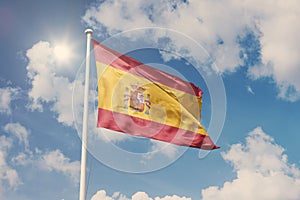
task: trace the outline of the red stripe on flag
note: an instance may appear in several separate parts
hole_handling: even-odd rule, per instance
[[[147,79],[153,82],[160,83],[169,87],[186,92],[193,95],[200,97],[202,96],[202,91],[196,86],[192,83],[183,80],[177,77],[162,71],[146,65],[130,57],[120,53],[105,46],[94,40],[91,40],[94,46],[94,50],[96,61],[100,62],[102,63],[127,72]]]
[[[100,108],[98,108],[98,122],[97,126],[100,127],[126,133],[132,135],[137,136],[141,136],[157,140],[163,141],[182,146],[187,146],[209,150],[215,149],[219,148],[212,142],[209,136],[207,136],[189,131],[151,121],[131,116],[124,114],[111,111]]]

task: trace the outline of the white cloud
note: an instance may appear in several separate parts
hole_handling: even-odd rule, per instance
[[[14,164],[24,166],[32,162],[32,152],[28,152],[24,153],[25,152],[20,152],[18,155],[12,158],[12,161]]]
[[[25,166],[30,165],[41,170],[53,171],[61,173],[65,176],[70,178],[73,182],[77,184],[79,180],[80,161],[72,161],[67,157],[59,150],[57,150],[46,152],[35,148],[35,152],[30,150],[30,145],[28,139],[29,132],[24,126],[19,123],[7,123],[3,128],[4,131],[11,134],[7,137],[3,136],[0,137],[0,184],[2,179],[8,180],[11,186],[17,186],[21,182],[15,169],[10,168],[6,162],[6,156],[9,149],[17,147],[14,142],[16,137],[18,141],[18,150],[14,151],[17,155],[10,159],[12,163],[17,166]],[[24,147],[24,150],[20,149],[19,147]],[[1,172],[4,170],[6,172]]]
[[[232,145],[229,151],[222,154],[223,158],[232,164],[237,174],[236,179],[224,183],[222,187],[212,186],[206,189],[202,190],[202,194],[203,200],[216,199],[247,199],[245,200],[264,199],[277,200],[284,199],[300,199],[300,170],[294,165],[288,163],[287,156],[284,152],[283,148],[275,143],[273,138],[265,133],[260,127],[258,127],[249,133],[246,139],[246,144],[236,144]]]
[[[255,94],[253,90],[250,86],[246,86],[248,92],[252,94]]]
[[[153,199],[149,197],[147,193],[143,192],[139,191],[141,192],[138,192],[131,196],[133,197],[130,199],[135,200],[153,200]]]
[[[193,200],[190,198],[184,197],[180,197],[176,195],[171,195],[173,196],[166,196],[162,198],[158,197],[154,197],[156,198],[153,200]]]
[[[161,197],[155,197],[154,199],[150,197],[149,196],[147,193],[140,191],[133,194],[131,198],[127,198],[125,195],[118,193],[120,192],[116,192],[111,196],[107,195],[105,190],[100,190],[90,199],[93,200],[191,200],[191,198],[184,197],[180,197],[176,195]]]
[[[300,7],[297,0],[292,0],[285,2],[279,0],[271,1],[250,0],[242,1],[233,0],[225,1],[191,0],[186,3],[179,0],[170,2],[165,0],[153,1],[143,1],[139,0],[123,1],[112,0],[102,2],[98,5],[91,6],[86,12],[82,19],[89,26],[100,32],[99,35],[106,37],[120,31],[125,31],[130,29],[156,26],[174,29],[188,35],[204,46],[208,51],[217,64],[220,72],[233,72],[244,63],[239,54],[242,48],[237,41],[237,37],[244,34],[247,29],[253,32],[259,40],[261,45],[261,65],[249,69],[249,75],[254,78],[258,78],[269,76],[275,81],[279,89],[279,97],[286,100],[293,101],[300,99],[300,80],[298,76],[300,73],[300,60],[299,56],[300,50],[300,40],[297,34],[300,32],[300,27],[297,20],[300,18]],[[191,51],[182,51],[182,48],[188,48],[183,40],[170,37],[172,45],[164,45],[170,50],[184,56],[188,55]],[[146,36],[151,42],[159,43],[162,36],[152,33]],[[132,40],[137,40],[136,37],[146,38],[145,35],[133,35]]]
[[[46,153],[40,157],[39,164],[42,169],[45,169],[49,171],[53,171],[60,172],[69,177],[76,183],[79,181],[80,161],[71,161],[70,158],[66,157],[60,150],[57,150]]]
[[[57,150],[45,152],[39,149],[35,149],[34,153],[30,151],[24,152],[19,152],[19,154],[11,159],[14,164],[20,166],[27,166],[29,165],[40,170],[51,172],[53,172],[60,173],[69,178],[72,182],[76,184],[79,182],[80,162],[78,161],[71,161],[71,159],[64,155],[61,151],[57,149]]]
[[[145,156],[147,159],[151,159],[155,154],[160,154],[164,155],[168,158],[172,159],[175,158],[178,152],[178,147],[175,145],[168,143],[160,141],[155,140],[151,140],[152,145],[149,151]]]
[[[11,167],[7,162],[7,158],[8,150],[12,147],[13,143],[13,142],[11,139],[4,136],[0,136],[0,196],[7,190],[6,185],[8,185],[8,187],[12,189],[16,189],[21,183],[20,177],[19,176],[16,170]]]
[[[14,158],[11,159],[8,157],[9,151],[14,151],[16,146],[14,142],[17,138],[18,144],[20,146],[24,146],[25,151],[20,153],[20,157],[19,160],[21,160],[21,154],[27,155],[30,154],[28,138],[29,132],[24,126],[19,123],[8,123],[3,127],[3,131],[10,134],[6,137],[7,136],[1,136],[0,139],[0,195],[10,189],[16,190],[18,187],[22,182],[16,169],[14,169],[11,165],[15,163]],[[25,158],[23,158],[23,159],[25,163]]]
[[[11,106],[11,102],[16,99],[17,99],[18,95],[20,91],[19,88],[5,87],[7,88],[0,88],[0,113],[11,114],[12,111]]]
[[[60,64],[54,51],[56,47],[52,47],[49,42],[41,41],[35,44],[34,44],[32,48],[27,51],[26,55],[29,61],[27,68],[27,75],[30,80],[32,87],[28,94],[32,101],[28,108],[34,110],[43,111],[43,103],[53,103],[50,106],[52,111],[57,113],[57,121],[70,126],[73,124],[72,103],[72,93],[74,82],[69,79],[65,74],[69,69],[69,65],[64,65]],[[82,95],[79,94],[74,96],[81,99]],[[80,103],[83,101],[75,101]]]
[[[100,191],[96,191],[98,192],[94,195],[93,196],[91,199],[92,200],[113,200],[113,198],[106,195],[106,191],[102,190],[98,190]]]
[[[261,19],[259,25],[260,30],[262,33],[261,42],[262,60],[265,66],[255,68],[254,70],[250,69],[249,73],[257,78],[269,75],[274,79],[277,84],[280,91],[279,97],[287,100],[294,101],[300,98],[300,82],[298,76],[300,73],[300,60],[299,56],[300,48],[300,41],[297,34],[300,30],[297,20],[300,16],[300,12],[299,2],[295,0],[292,0],[288,2],[283,2],[279,0],[273,2],[257,2],[249,3],[253,12],[259,14]],[[268,73],[266,73],[266,68],[268,69]],[[257,6],[261,5],[260,8]]]
[[[26,150],[30,149],[29,148],[29,144],[28,140],[29,132],[24,126],[19,123],[9,123],[5,125],[3,129],[6,132],[12,134],[18,138],[19,142],[24,144]]]
[[[42,151],[37,149],[35,152],[30,152],[26,153],[20,152],[17,156],[12,158],[12,162],[17,165],[22,166],[26,166],[30,165],[40,170],[51,172],[53,172],[60,173],[69,178],[73,183],[77,184],[79,180],[80,162],[78,161],[72,161],[67,157],[59,150],[58,149],[53,151],[45,152]]]
[[[88,25],[99,31],[107,31],[110,36],[117,32],[137,28],[150,27],[154,27],[158,26],[173,29],[181,32],[201,43],[213,56],[216,60],[221,71],[227,70],[231,71],[235,69],[236,65],[241,64],[239,56],[239,47],[236,43],[236,38],[243,29],[245,25],[240,22],[243,21],[243,12],[236,7],[230,2],[226,2],[226,7],[223,7],[221,2],[201,1],[189,1],[189,3],[184,3],[179,0],[170,2],[165,0],[153,1],[143,1],[139,0],[134,2],[128,1],[106,1],[99,5],[88,9],[83,19]],[[184,50],[191,48],[179,38],[175,38],[170,36],[151,33],[147,38],[159,44],[159,38],[170,37],[172,45],[166,45],[166,50],[170,50],[174,52],[186,53],[193,52]],[[221,46],[217,44],[221,37],[225,45]],[[136,37],[144,37],[144,35],[133,35]],[[113,16],[107,17],[108,12]],[[240,15],[239,19],[235,15]],[[105,26],[105,30],[100,28]],[[213,9],[214,12],[208,11]],[[114,9],[114,12],[109,12]],[[136,38],[132,37],[133,41]]]

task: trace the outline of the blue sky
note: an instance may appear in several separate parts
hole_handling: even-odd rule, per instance
[[[300,157],[298,152],[300,108],[300,58],[300,41],[298,35],[299,4],[298,0],[263,2],[257,0],[240,2],[235,0],[221,1],[194,0],[186,1],[175,0],[170,3],[164,0],[154,1],[131,0],[125,1],[38,1],[30,0],[25,3],[20,1],[0,1],[1,53],[0,70],[0,198],[9,200],[26,199],[77,199],[79,194],[79,183],[81,142],[80,138],[83,95],[83,79],[86,45],[85,28],[94,29],[93,38],[142,62],[174,74],[194,83],[204,91],[202,117],[201,121],[220,148],[209,153],[141,138],[136,138],[109,131],[100,130],[95,127],[95,59],[91,58],[90,106],[89,127],[88,180],[87,199],[125,200],[210,199],[300,199]]]

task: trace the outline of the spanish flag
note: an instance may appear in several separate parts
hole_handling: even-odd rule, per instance
[[[202,91],[193,84],[162,71],[146,65],[130,57],[115,51],[105,46],[94,40],[92,40],[96,62],[98,81],[98,119],[97,126],[108,129],[136,136],[140,136],[162,141],[182,146],[187,146],[209,150],[218,148],[211,140],[206,131],[200,122],[200,114],[202,103]]]

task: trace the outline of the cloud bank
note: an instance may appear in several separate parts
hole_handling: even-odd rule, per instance
[[[139,191],[134,194],[133,194],[131,198],[127,198],[125,195],[118,193],[120,192],[116,192],[111,196],[107,195],[105,190],[100,190],[90,199],[93,200],[191,200],[191,198],[184,197],[180,197],[176,195],[161,197],[163,198],[159,197],[151,198],[147,193]]]
[[[258,127],[250,132],[246,139],[246,144],[241,144],[241,143],[232,145],[228,152],[222,153],[223,158],[232,165],[237,176],[234,180],[225,182],[222,187],[212,186],[206,189],[202,190],[202,200],[219,199],[243,199],[247,200],[262,199],[269,200],[292,199],[300,199],[300,170],[293,164],[288,163],[287,155],[284,152],[284,148],[275,143],[273,138],[265,133],[260,127]]]
[[[297,34],[300,30],[297,19],[300,19],[300,8],[297,0],[292,0],[285,2],[279,0],[271,1],[250,0],[240,1],[235,0],[223,1],[194,0],[184,1],[178,0],[174,1],[158,0],[147,1],[137,0],[122,1],[114,0],[101,2],[97,5],[93,4],[86,12],[82,19],[87,25],[97,31],[100,37],[104,39],[114,34],[119,32],[137,28],[150,27],[161,27],[173,29],[187,35],[203,45],[217,65],[220,72],[234,72],[242,66],[248,67],[248,74],[253,80],[265,77],[269,77],[276,83],[278,90],[278,97],[290,101],[297,101],[300,97],[300,80],[298,76],[300,73],[300,40]],[[169,43],[165,45],[170,51],[184,53],[188,54],[189,51],[183,51],[183,47],[188,48],[182,41],[175,38],[170,37]],[[163,37],[168,37],[168,35],[149,34],[147,37],[151,42],[161,43]],[[250,34],[256,42],[251,41],[245,44],[240,41]],[[145,35],[132,35],[131,39],[135,40]],[[255,59],[257,62],[249,62],[249,58]]]
[[[20,167],[30,166],[36,170],[35,172],[39,171],[48,172],[53,172],[60,173],[64,176],[69,178],[73,184],[78,184],[79,180],[80,161],[72,161],[59,150],[49,151],[43,151],[36,148],[33,152],[31,149],[30,144],[28,139],[30,134],[30,132],[26,127],[19,123],[8,123],[2,127],[4,134],[0,136],[0,197],[5,196],[6,193],[19,189],[19,186],[23,184],[22,179],[22,175],[20,172]]]
[[[55,54],[55,47],[51,46],[49,42],[44,41],[40,41],[27,50],[26,55],[28,59],[27,71],[28,71],[27,75],[31,84],[31,88],[28,95],[31,100],[31,102],[28,107],[33,110],[43,111],[45,105],[50,106],[50,109],[57,114],[57,118],[58,122],[62,123],[69,126],[73,126],[72,101],[72,93],[74,82],[68,78],[65,74],[69,66],[59,64],[59,61]],[[79,94],[73,97],[81,98],[83,95]],[[82,103],[82,100],[74,100],[74,102]],[[79,105],[73,105],[76,106],[81,106]]]

